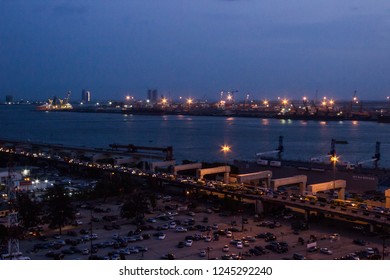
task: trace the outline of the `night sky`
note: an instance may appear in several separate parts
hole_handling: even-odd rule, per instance
[[[367,1],[359,0],[191,0],[86,0],[82,1],[46,0],[0,0],[0,99],[11,93],[15,99],[46,99],[55,95],[62,97],[71,89],[73,100],[80,100],[82,89],[91,89],[93,100],[122,99],[127,95],[144,98],[148,89],[158,89],[159,94],[172,98],[191,97],[217,99],[221,90],[237,90],[236,99],[244,99],[249,92],[251,99],[275,99],[279,96],[291,98],[314,97],[317,89],[320,96],[329,96],[338,99],[350,99],[356,89],[360,99],[384,100],[390,93],[390,0]]]

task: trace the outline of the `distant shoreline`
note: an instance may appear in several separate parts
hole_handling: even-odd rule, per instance
[[[78,108],[63,110],[49,110],[56,112],[65,112],[88,113],[102,113],[136,115],[179,115],[198,116],[221,117],[230,117],[253,118],[265,118],[287,120],[318,121],[366,121],[382,123],[390,123],[390,115],[379,115],[379,114],[367,116],[357,116],[323,115],[309,115],[289,114],[281,115],[274,111],[260,111],[238,110],[234,110],[204,109],[197,109],[192,111],[184,110],[164,110],[156,108],[119,109],[115,108],[94,107],[86,108],[82,108],[78,107]]]

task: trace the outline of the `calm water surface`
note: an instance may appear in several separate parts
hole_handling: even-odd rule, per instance
[[[9,106],[1,105],[0,110],[0,120],[1,138],[36,141],[76,146],[84,146],[108,148],[108,145],[113,143],[149,146],[173,146],[175,159],[179,160],[186,159],[202,161],[223,161],[224,157],[220,150],[220,146],[226,143],[232,147],[232,151],[228,156],[228,160],[237,159],[254,160],[256,153],[277,149],[279,135],[284,136],[284,158],[305,160],[327,154],[330,150],[330,139],[348,140],[349,144],[335,146],[342,160],[353,162],[370,159],[374,154],[376,141],[380,141],[382,155],[381,166],[390,167],[390,124],[380,124],[373,122],[359,122],[345,121],[341,122],[291,121],[271,119],[211,117],[191,116],[151,116],[93,113],[45,112],[34,111],[32,106]]]

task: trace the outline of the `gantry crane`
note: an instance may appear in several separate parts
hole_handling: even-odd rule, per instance
[[[375,149],[375,153],[373,157],[370,159],[357,162],[358,166],[361,166],[366,163],[373,162],[374,166],[374,168],[377,168],[378,166],[378,161],[379,161],[381,157],[380,152],[380,145],[381,143],[377,141],[376,144]]]

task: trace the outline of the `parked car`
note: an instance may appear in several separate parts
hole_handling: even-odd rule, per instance
[[[324,254],[331,255],[333,253],[330,249],[326,248],[320,248],[320,252]]]
[[[314,252],[318,251],[319,248],[315,246],[313,246],[308,248],[307,247],[307,252]]]
[[[187,232],[187,229],[186,228],[179,226],[181,227],[176,227],[175,231],[178,232]]]
[[[206,255],[206,250],[200,250],[199,254],[201,258],[202,257],[205,257]]]
[[[293,255],[293,259],[296,260],[305,260],[306,259],[304,255],[303,257],[303,255],[298,253],[294,253]]]
[[[189,239],[191,240],[186,240],[185,246],[187,247],[191,247],[193,243],[193,240]]]
[[[174,260],[176,258],[174,254],[172,253],[169,253],[162,255],[161,258],[162,259]]]
[[[354,242],[353,243],[358,245],[363,246],[367,245],[367,242],[364,240],[360,239],[356,239],[352,241]]]

